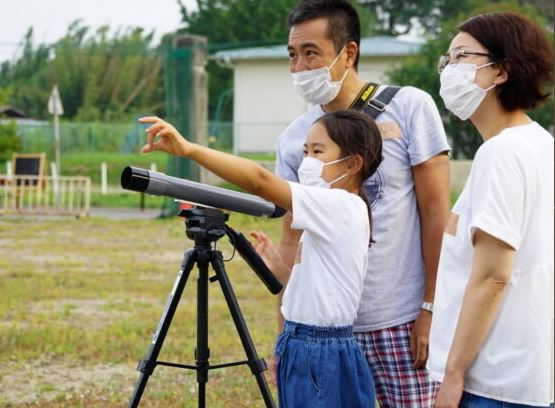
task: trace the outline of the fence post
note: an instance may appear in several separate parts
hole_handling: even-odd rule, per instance
[[[107,193],[107,166],[106,162],[102,162],[101,165],[101,191],[103,195],[106,195]]]
[[[196,143],[207,146],[208,134],[208,97],[207,74],[205,68],[207,61],[207,38],[195,35],[184,35],[175,38],[172,47],[166,55],[166,109],[169,121],[181,132],[183,136]],[[195,181],[200,181],[200,169],[198,165],[189,159],[170,156],[168,163],[168,173],[174,176],[186,178]],[[175,214],[177,210],[176,202],[172,202],[166,215]]]

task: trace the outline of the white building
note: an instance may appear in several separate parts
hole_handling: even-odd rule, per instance
[[[234,70],[234,125],[233,140],[234,152],[274,152],[278,136],[287,125],[309,107],[305,101],[295,93],[289,71],[289,56],[285,45],[279,46],[248,48],[217,52],[213,57],[217,62]],[[402,59],[417,52],[422,44],[401,40],[391,37],[362,38],[360,49],[359,72],[362,78],[376,82],[387,82],[386,72],[400,63]]]

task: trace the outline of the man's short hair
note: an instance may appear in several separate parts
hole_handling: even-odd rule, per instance
[[[305,22],[320,18],[326,18],[328,23],[327,32],[327,36],[334,44],[335,49],[337,54],[348,42],[355,42],[358,48],[354,66],[357,69],[360,52],[360,20],[358,14],[352,5],[347,0],[303,0],[292,10],[288,17],[288,26],[290,30],[292,26]]]

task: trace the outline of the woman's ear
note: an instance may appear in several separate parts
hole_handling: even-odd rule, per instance
[[[508,73],[510,68],[506,62],[502,62],[500,63],[499,64],[499,72],[498,72],[494,81],[495,85],[500,85],[508,81]]]
[[[351,157],[347,162],[347,169],[350,175],[359,173],[362,169],[364,162],[361,156],[362,155],[356,154]]]

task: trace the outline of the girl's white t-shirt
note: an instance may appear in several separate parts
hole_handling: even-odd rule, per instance
[[[546,406],[553,402],[554,368],[554,140],[550,134],[535,122],[530,124],[506,129],[483,144],[477,152],[466,186],[454,206],[443,240],[437,279],[434,309],[430,337],[428,368],[433,379],[437,381],[443,380],[446,363],[456,327],[465,290],[470,275],[473,256],[472,235],[477,228],[505,242],[517,251],[510,280],[506,288],[499,313],[475,360],[466,372],[464,383],[467,392],[503,401],[531,405]]]
[[[370,235],[368,211],[365,203],[360,197],[345,190],[308,186],[290,181],[292,197],[292,228],[303,230],[300,241],[300,258],[294,266],[283,297],[281,311],[286,320],[310,325],[330,327],[352,325],[358,308],[367,269],[367,257]]]

